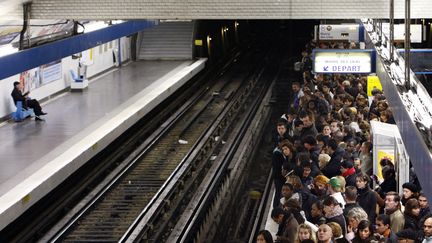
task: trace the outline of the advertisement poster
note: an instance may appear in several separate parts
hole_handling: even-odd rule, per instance
[[[20,83],[22,84],[23,88],[23,93],[33,90],[39,87],[40,87],[40,77],[39,68],[35,68],[30,70],[25,71],[20,74]]]
[[[59,61],[52,62],[30,70],[25,71],[20,74],[20,82],[23,86],[23,92],[27,92],[38,88],[48,83],[58,80],[62,78],[62,65],[61,60],[57,60]]]
[[[372,91],[375,89],[381,90],[382,92],[382,85],[381,85],[379,77],[374,75],[372,75],[367,77],[367,93],[370,98],[372,95]]]
[[[377,177],[381,180],[383,180],[384,179],[382,175],[382,168],[379,162],[380,161],[385,158],[390,159],[393,163],[394,165],[394,155],[392,151],[390,151],[378,150],[378,162],[377,167],[378,165]]]
[[[42,85],[58,80],[62,78],[62,65],[61,60],[59,60],[41,66],[40,69],[41,79],[40,81],[41,85]]]

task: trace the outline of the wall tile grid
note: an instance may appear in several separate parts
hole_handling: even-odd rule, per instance
[[[32,13],[32,18],[47,19],[171,19],[175,18],[182,19],[334,19],[383,18],[388,18],[389,12],[389,0],[383,0],[258,0],[140,0],[96,0],[92,1],[84,0],[33,0]],[[428,0],[411,1],[412,7],[412,18],[432,17],[432,1]],[[404,18],[404,0],[395,0],[395,18]]]

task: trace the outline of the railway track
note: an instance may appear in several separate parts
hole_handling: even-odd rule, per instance
[[[207,165],[199,163],[210,157],[216,143],[220,143],[219,139],[241,105],[254,83],[259,72],[257,67],[262,56],[256,54],[254,58],[245,58],[237,62],[235,66],[215,81],[213,86],[195,95],[190,102],[185,103],[182,108],[139,147],[140,152],[134,152],[99,186],[93,191],[44,237],[39,241],[44,242],[50,241],[75,242],[108,242],[131,241],[131,239],[143,239],[147,241],[153,241],[161,236],[169,224],[162,219],[168,211],[179,213],[175,202],[182,200],[176,194],[185,188],[191,188],[198,178],[202,177]]]

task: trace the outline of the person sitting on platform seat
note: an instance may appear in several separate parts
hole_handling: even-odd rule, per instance
[[[28,98],[29,91],[23,94],[22,95],[22,90],[23,88],[20,82],[14,82],[13,84],[14,88],[11,94],[12,97],[14,101],[15,106],[19,100],[20,101],[21,101],[24,109],[31,108],[33,109],[36,116],[35,120],[37,121],[41,121],[44,119],[40,118],[41,115],[45,115],[48,113],[43,112],[41,107],[39,103],[36,99],[32,99]]]

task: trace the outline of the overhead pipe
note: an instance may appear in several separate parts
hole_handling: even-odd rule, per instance
[[[411,36],[410,27],[411,20],[410,15],[410,0],[406,0],[405,3],[405,86],[408,91],[411,88],[410,75],[410,34]]]
[[[30,22],[31,2],[27,2],[23,4],[23,27],[20,33],[19,48],[19,50],[23,50],[24,49],[24,45],[25,35],[29,30]],[[30,38],[27,38],[29,43],[27,43],[27,46],[30,46]]]
[[[390,37],[389,35],[390,43],[390,62],[393,62],[394,60],[394,0],[390,0]]]

